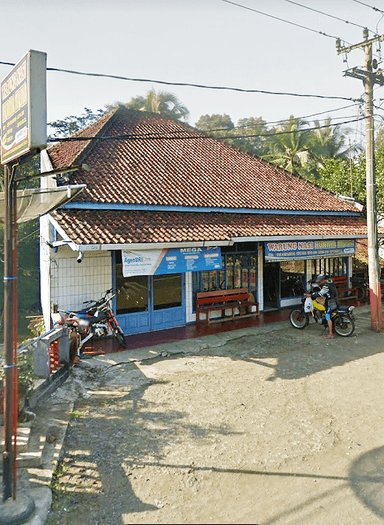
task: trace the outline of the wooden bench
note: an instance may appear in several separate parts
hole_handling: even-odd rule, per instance
[[[331,279],[335,285],[337,289],[339,302],[342,302],[350,300],[357,300],[359,293],[359,288],[357,287],[349,286],[347,276],[343,276],[339,277],[332,277]]]
[[[250,294],[246,288],[239,288],[241,289],[223,290],[196,293],[196,323],[205,322],[207,326],[212,322],[219,322],[253,316],[259,314],[259,305],[254,299],[252,294]],[[221,311],[221,317],[210,319],[210,313],[216,311]],[[227,317],[225,315],[225,310],[231,310],[231,315]],[[200,319],[200,314],[204,314],[206,319]],[[256,311],[252,312],[252,307],[256,307]],[[235,310],[239,310],[239,313],[235,315]]]

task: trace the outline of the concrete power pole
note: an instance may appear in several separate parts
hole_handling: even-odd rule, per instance
[[[368,31],[366,28],[363,33],[364,41],[360,43],[342,48],[340,38],[336,41],[337,54],[346,53],[358,48],[363,48],[365,53],[365,69],[353,68],[345,72],[345,75],[363,80],[365,95],[366,141],[366,177],[367,211],[368,251],[368,262],[371,316],[371,329],[378,332],[382,330],[382,306],[378,248],[377,215],[375,169],[374,146],[373,89],[374,84],[384,85],[384,78],[381,71],[374,72],[377,67],[377,61],[372,59],[372,47],[373,43],[384,40],[384,35],[378,36],[372,39],[368,39]]]

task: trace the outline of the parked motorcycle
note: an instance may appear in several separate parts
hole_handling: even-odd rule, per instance
[[[307,327],[311,318],[313,318],[316,323],[327,326],[327,321],[325,317],[326,307],[318,302],[319,298],[313,299],[313,308],[312,312],[307,312],[305,309],[305,304],[306,298],[303,296],[301,307],[293,310],[290,312],[289,319],[292,326],[297,329],[303,329]],[[355,329],[355,320],[353,312],[355,306],[340,306],[332,312],[332,320],[334,331],[339,335],[343,337],[351,336]]]
[[[97,300],[85,301],[85,308],[77,311],[61,312],[63,321],[70,329],[70,336],[73,341],[77,338],[76,350],[78,355],[82,356],[82,350],[87,342],[92,339],[99,339],[111,336],[114,336],[121,348],[126,348],[126,342],[123,331],[119,325],[110,305],[111,300],[116,296],[112,289],[106,291],[101,299]]]

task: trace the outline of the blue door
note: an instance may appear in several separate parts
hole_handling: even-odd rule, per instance
[[[120,279],[117,273],[116,285],[120,292],[116,299],[116,309],[118,322],[126,335],[164,329],[184,325],[186,321],[185,302],[185,274],[177,274],[146,276],[138,276]]]

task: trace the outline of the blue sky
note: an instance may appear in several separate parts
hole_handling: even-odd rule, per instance
[[[332,18],[283,0],[236,0],[243,8],[218,0],[0,0],[2,19],[0,61],[16,63],[31,49],[47,52],[47,67],[146,79],[291,93],[358,98],[363,94],[363,81],[342,76],[347,67],[364,66],[364,51],[355,50],[348,54],[348,64],[336,53],[335,36],[351,45],[363,41],[363,26],[380,34],[384,33],[384,0],[363,2],[383,11],[376,11],[354,0],[302,0],[298,3],[341,19]],[[235,125],[240,118],[261,116],[267,122],[325,112],[315,119],[323,119],[328,116],[349,119],[358,116],[358,106],[334,112],[337,108],[349,105],[349,101],[272,95],[176,86],[163,86],[156,83],[127,81],[76,75],[59,72],[47,72],[48,103],[48,121],[81,114],[85,107],[95,110],[117,101],[125,102],[152,89],[173,92],[190,111],[189,123],[193,126],[201,115],[217,113],[230,115]],[[378,107],[384,95],[383,87],[375,90],[375,102]],[[12,67],[0,64],[0,80],[10,72]],[[363,124],[354,124],[357,133],[362,131]],[[377,109],[378,125],[384,112]]]

